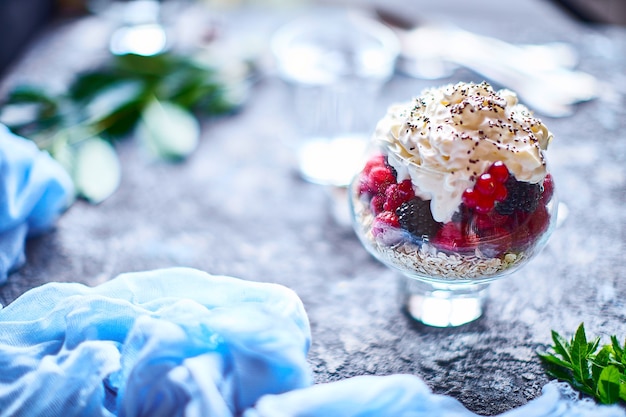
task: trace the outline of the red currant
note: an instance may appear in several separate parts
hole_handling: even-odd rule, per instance
[[[470,208],[471,209],[475,208],[477,204],[479,196],[477,192],[472,188],[468,188],[468,190],[467,188],[463,194],[462,199],[462,200],[466,207]]]
[[[493,208],[495,204],[495,203],[494,199],[490,196],[483,195],[479,195],[475,208],[476,212],[484,214],[489,213]]]
[[[495,180],[500,183],[505,183],[509,177],[509,173],[508,169],[505,164],[501,161],[496,161],[491,166],[488,171]]]
[[[496,183],[496,187],[495,185],[493,196],[495,202],[496,201],[500,202],[505,200],[508,194],[507,188],[501,183]]]
[[[496,183],[492,177],[490,173],[485,173],[480,176],[476,182],[474,189],[480,193],[480,194],[485,196],[489,196],[493,194],[496,186]]]

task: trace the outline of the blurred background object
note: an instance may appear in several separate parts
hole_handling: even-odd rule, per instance
[[[353,10],[325,9],[318,13],[310,13],[285,25],[277,31],[272,40],[272,49],[276,58],[279,76],[291,87],[295,117],[300,130],[296,143],[300,172],[307,181],[327,185],[346,186],[354,175],[361,163],[368,137],[374,126],[371,110],[381,88],[393,75],[400,44],[395,34],[384,25],[364,14]]]
[[[622,25],[626,25],[626,1],[622,0],[552,0],[557,4],[562,7],[578,19],[590,23],[604,23]]]
[[[0,49],[0,74],[4,71],[9,63],[17,57],[27,43],[32,39],[34,35],[52,16],[55,8],[55,4],[53,0],[2,0],[0,4]]]

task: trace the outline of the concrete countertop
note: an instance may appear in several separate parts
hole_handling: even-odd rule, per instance
[[[295,160],[290,144],[296,128],[283,111],[291,101],[283,83],[270,76],[257,83],[243,111],[223,119],[205,121],[200,148],[184,163],[168,164],[150,159],[131,138],[117,145],[123,168],[121,189],[98,207],[79,201],[61,218],[55,231],[27,242],[27,263],[0,288],[0,303],[7,304],[30,288],[50,281],[75,282],[96,285],[124,272],[185,265],[212,273],[283,284],[295,290],[304,302],[311,322],[313,342],[309,358],[317,382],[335,381],[357,375],[407,373],[421,376],[435,392],[451,395],[475,412],[491,416],[512,409],[538,396],[548,380],[535,353],[549,344],[551,328],[568,335],[583,321],[590,335],[624,334],[626,287],[626,209],[626,114],[623,95],[621,108],[602,99],[579,105],[573,117],[543,120],[556,136],[548,154],[561,201],[567,205],[569,214],[540,255],[517,273],[492,284],[484,317],[470,324],[452,329],[427,328],[410,320],[401,309],[397,295],[398,275],[374,260],[360,244],[349,226],[336,218],[329,189],[301,181],[295,170]],[[581,53],[580,68],[624,88],[625,61],[594,47],[609,39],[592,29],[582,28],[550,9],[548,21],[537,16],[534,28],[519,32],[514,25],[479,20],[476,27],[514,41],[539,42],[558,40],[573,43]],[[379,108],[419,93],[424,86],[461,80],[481,81],[477,75],[460,69],[450,79],[431,81],[396,76],[385,88]],[[16,65],[0,85],[2,93],[25,74],[40,72],[38,62],[60,59],[48,49],[47,55],[31,53]],[[39,43],[48,46],[60,43],[49,38]],[[526,10],[540,17],[542,10]],[[237,22],[243,25],[250,13]]]

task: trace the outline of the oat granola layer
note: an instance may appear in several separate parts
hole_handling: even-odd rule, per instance
[[[371,243],[369,247],[377,252],[378,256],[384,259],[391,264],[404,271],[409,270],[415,275],[437,279],[454,280],[483,279],[500,275],[523,261],[525,257],[523,252],[519,254],[507,253],[501,258],[487,258],[477,250],[472,254],[465,255],[459,254],[448,254],[438,250],[432,245],[426,242],[420,245],[410,241],[402,240],[392,245],[388,245],[375,238],[371,230],[374,217],[369,209],[357,196],[352,196],[355,214],[360,230],[360,235]]]

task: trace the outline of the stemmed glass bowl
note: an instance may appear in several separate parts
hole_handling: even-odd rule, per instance
[[[473,321],[482,315],[488,284],[522,267],[544,247],[555,225],[558,205],[552,175],[548,172],[542,181],[533,184],[517,180],[502,161],[493,161],[488,170],[477,178],[474,187],[466,190],[450,222],[436,222],[431,211],[436,202],[422,197],[429,195],[410,179],[398,180],[397,172],[389,163],[388,148],[378,147],[372,151],[363,168],[354,178],[349,188],[350,207],[354,230],[365,248],[379,261],[402,274],[404,302],[407,312],[415,319],[427,325],[439,327],[457,326]],[[406,168],[411,170],[413,179],[420,177],[435,178],[440,174],[405,160]]]

